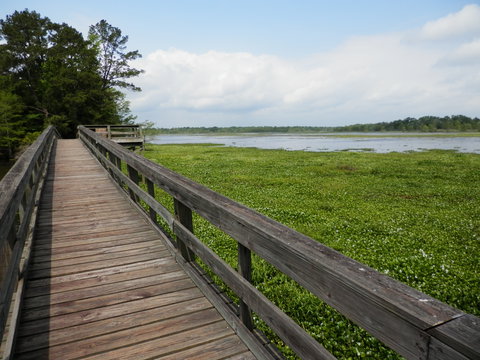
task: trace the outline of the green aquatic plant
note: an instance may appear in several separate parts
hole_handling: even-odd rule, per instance
[[[457,308],[480,316],[480,186],[480,155],[437,150],[421,152],[384,154],[349,152],[322,153],[226,147],[191,145],[149,145],[143,155],[222,194],[248,206],[348,256]],[[393,359],[399,356],[260,258],[253,256],[253,284],[338,358],[362,358]],[[196,235],[232,266],[236,267],[236,242],[201,218],[195,215],[194,226]],[[295,358],[288,348],[272,334],[266,325],[255,317],[255,325],[265,332],[288,358]],[[172,202],[165,193],[160,201]]]

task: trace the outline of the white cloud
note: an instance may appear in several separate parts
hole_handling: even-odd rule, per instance
[[[476,35],[480,35],[480,5],[472,4],[464,7],[463,9],[456,13],[450,14],[437,20],[426,23],[421,30],[421,34],[423,38],[432,40],[445,39],[467,35],[467,36]]]
[[[443,65],[452,66],[472,66],[476,67],[480,61],[480,38],[470,42],[464,43],[459,46],[451,52],[447,54],[444,58],[440,60],[439,64]]]
[[[134,65],[146,70],[137,83],[144,89],[142,93],[132,96],[132,108],[142,119],[157,120],[160,126],[292,125],[298,124],[317,125],[331,125],[358,122],[388,121],[409,116],[463,114],[478,117],[480,109],[480,37],[475,37],[480,28],[480,7],[471,4],[458,12],[427,24],[421,29],[407,32],[372,36],[353,37],[335,49],[297,61],[288,61],[275,56],[210,51],[201,55],[175,49],[155,51]],[[452,35],[459,35],[456,40],[452,41]],[[447,42],[439,41],[448,38]]]
[[[158,50],[136,64],[145,70],[145,75],[141,78],[140,83],[145,89],[144,94],[135,102],[139,104],[152,102],[163,108],[180,108],[189,110],[212,111],[252,111],[270,106],[281,100],[282,93],[278,85],[289,81],[292,72],[288,64],[273,56],[256,56],[246,53],[226,53],[211,51],[204,54],[195,54],[175,49],[168,50]]]

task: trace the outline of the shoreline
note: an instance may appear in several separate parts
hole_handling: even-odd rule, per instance
[[[408,137],[480,137],[480,132],[435,132],[431,133],[407,132],[356,132],[340,132],[336,133],[332,132],[317,132],[319,133],[299,132],[282,132],[267,132],[263,133],[257,132],[244,132],[240,133],[230,132],[190,132],[180,132],[176,133],[162,132],[157,133],[147,133],[145,137],[166,136],[240,136],[260,137],[283,136],[292,136],[315,137],[337,137],[341,138],[356,137],[364,138],[389,137],[397,138]]]

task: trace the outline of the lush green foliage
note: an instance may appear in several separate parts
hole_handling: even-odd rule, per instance
[[[0,112],[3,116],[0,119],[0,134],[3,134],[0,138],[0,149],[4,149],[5,152],[4,157],[11,157],[11,150],[19,145],[20,138],[24,136],[25,132],[24,120],[21,115],[23,109],[18,97],[6,91],[0,90]]]
[[[0,129],[1,147],[8,146],[10,153],[30,133],[40,132],[46,125],[55,124],[64,137],[73,137],[78,124],[119,123],[132,120],[124,94],[117,90],[118,87],[134,87],[122,80],[137,75],[141,71],[129,68],[128,61],[140,56],[137,51],[124,54],[127,37],[121,35],[121,31],[102,20],[102,36],[91,36],[92,40],[85,40],[80,32],[64,23],[60,24],[52,22],[34,11],[16,11],[0,21],[0,84],[2,91],[0,95],[0,115],[2,122]],[[114,55],[106,56],[104,49],[115,48]],[[113,70],[105,77],[105,67]],[[101,28],[98,24],[93,29]]]
[[[306,134],[310,133],[333,132],[365,132],[388,131],[413,131],[417,132],[458,131],[480,131],[480,119],[475,117],[474,119],[461,115],[456,115],[452,116],[446,116],[442,118],[433,116],[425,116],[418,119],[412,118],[408,118],[391,122],[386,122],[370,124],[360,124],[337,127],[290,126],[263,126],[257,127],[253,126],[245,127],[188,127],[165,129],[149,129],[148,134],[226,134],[249,133],[301,133]]]
[[[480,190],[480,155],[444,151],[381,154],[344,152],[330,153],[292,152],[277,150],[262,150],[250,148],[233,148],[208,145],[148,145],[145,156],[254,209],[394,278],[467,312],[480,315]],[[253,280],[256,286],[339,358],[396,358],[396,355],[335,311],[255,256]],[[195,220],[195,233],[232,266],[236,267],[236,243],[226,235],[209,225],[197,216]],[[171,207],[171,199],[163,193],[157,197]],[[293,354],[276,339],[276,343],[293,359]],[[268,329],[257,319],[255,324],[268,333]]]

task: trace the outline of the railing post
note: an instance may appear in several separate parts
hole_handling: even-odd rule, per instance
[[[139,184],[140,178],[138,172],[134,168],[129,165],[127,165],[127,168],[128,174],[131,180],[137,185]],[[129,189],[129,193],[132,200],[136,202],[138,202],[139,201],[138,196],[137,197],[133,191],[134,190]]]
[[[1,262],[0,269],[0,286],[4,281],[4,276],[8,269],[14,247],[17,240],[16,234],[17,232],[15,223],[13,223],[7,234],[6,240],[4,243],[2,248],[0,248],[0,258]],[[0,322],[0,326],[2,325]],[[1,319],[1,314],[0,317]]]
[[[26,213],[28,206],[28,204],[29,196],[32,190],[32,175],[30,175],[19,205],[18,210],[18,214],[19,228],[22,221],[23,223],[24,217],[29,214],[26,214]]]
[[[121,171],[122,171],[122,166],[121,159],[115,155],[111,153],[112,157],[112,161],[115,166]],[[118,185],[123,188],[124,184],[124,183],[120,177],[116,177],[117,181]]]
[[[96,143],[95,146],[100,153],[105,156],[106,156],[104,147],[99,143]],[[106,167],[106,164],[104,160],[100,157],[98,157],[98,161],[102,164],[103,167]]]
[[[114,163],[112,159],[113,155],[109,150],[106,150],[106,157],[109,162]],[[111,176],[112,177],[116,180],[115,175],[112,169],[108,167],[107,170]]]
[[[109,151],[108,153],[110,162],[116,167],[120,169],[121,171],[121,167],[118,166],[118,160],[119,160],[116,155]],[[120,187],[122,184],[120,179],[115,173],[113,170],[114,169],[111,169],[109,170],[111,175]]]
[[[115,156],[115,163],[118,169],[121,170],[122,170],[122,168],[121,159]]]
[[[244,277],[247,281],[251,282],[251,250],[239,243],[238,244],[238,271],[242,277]],[[240,318],[242,322],[249,330],[253,331],[253,324],[250,307],[240,299],[239,307],[240,313]]]
[[[155,190],[153,182],[150,179],[146,178],[145,178],[147,186],[148,194],[154,198],[155,198]],[[157,223],[157,215],[154,209],[150,206],[149,208],[149,212],[151,220],[155,223]]]
[[[142,143],[141,150],[145,150],[145,136],[144,138],[142,127],[140,127],[138,131],[139,131],[138,137],[142,139]]]
[[[178,200],[174,198],[174,205],[175,215],[178,221],[186,228],[193,233],[193,228],[192,213],[191,209]],[[188,262],[194,261],[195,257],[194,253],[186,246],[182,239],[177,236],[177,247],[184,258]]]

